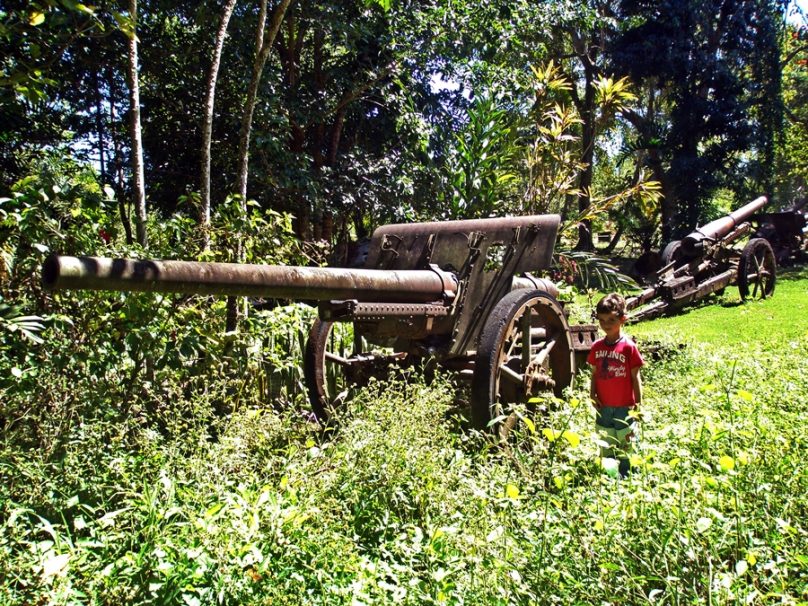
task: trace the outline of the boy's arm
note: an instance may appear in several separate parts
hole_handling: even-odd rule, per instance
[[[600,400],[597,394],[596,387],[596,381],[595,377],[596,373],[594,367],[592,370],[592,375],[590,385],[590,397],[592,401],[595,408],[599,409],[602,405]]]
[[[635,406],[638,407],[642,404],[642,382],[640,374],[640,367],[638,366],[631,369],[631,378],[632,386],[635,398]]]

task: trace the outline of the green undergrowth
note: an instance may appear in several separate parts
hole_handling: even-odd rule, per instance
[[[28,188],[5,203],[0,222],[0,605],[427,604],[808,604],[807,499],[808,322],[805,271],[782,275],[773,299],[740,303],[730,294],[681,314],[629,327],[646,355],[643,436],[630,478],[618,481],[598,460],[585,370],[563,400],[545,402],[550,413],[524,417],[507,449],[468,428],[467,394],[443,375],[427,383],[418,373],[402,373],[361,390],[327,429],[311,424],[305,401],[300,359],[314,311],[303,304],[255,310],[238,333],[224,333],[224,300],[148,294],[44,293],[37,274],[55,232],[62,252],[133,256],[143,251],[94,241],[106,215],[77,203],[93,193],[63,185],[47,190],[65,199],[42,213],[43,191]],[[290,217],[255,210],[241,230],[278,234],[277,244],[256,238],[248,260],[259,263],[295,262],[295,246],[283,244]],[[155,254],[194,259],[194,222],[178,216],[153,226]],[[227,222],[220,218],[212,237],[227,240]],[[166,232],[191,249],[173,251]]]
[[[805,280],[782,281],[773,300],[724,308],[718,305],[637,326],[640,342],[663,342],[645,372],[647,417],[633,475],[619,482],[598,465],[590,411],[582,390],[551,406],[551,413],[522,422],[512,448],[494,448],[485,437],[466,430],[453,386],[441,379],[426,387],[415,375],[372,384],[349,404],[334,427],[321,431],[296,412],[242,404],[217,423],[213,438],[210,418],[191,414],[205,402],[184,403],[175,393],[172,415],[188,415],[176,430],[158,429],[136,417],[72,419],[59,450],[49,452],[19,447],[7,427],[0,457],[0,604],[691,604],[799,604],[808,602],[808,568],[806,395],[808,391],[808,335],[800,323],[785,321],[804,298]],[[774,329],[710,341],[704,324],[741,314],[772,315]],[[688,347],[675,346],[687,325]],[[748,331],[739,321],[733,333]]]
[[[805,270],[782,275],[773,298],[741,304],[730,293],[682,313],[629,327],[646,355],[643,436],[630,478],[618,481],[598,460],[585,370],[563,400],[545,402],[550,413],[524,417],[507,449],[468,429],[466,394],[442,375],[428,383],[415,372],[372,383],[350,400],[330,428],[312,425],[305,401],[300,359],[313,310],[301,304],[254,311],[238,333],[225,333],[225,301],[200,297],[96,293],[43,293],[37,269],[54,246],[67,255],[144,256],[117,237],[103,243],[97,235],[113,228],[100,188],[83,172],[51,182],[47,173],[24,181],[0,207],[0,605],[469,604],[808,604],[807,474],[808,337]],[[226,251],[235,233],[245,233],[249,262],[300,264],[299,252],[289,232],[290,218],[253,207],[247,218],[234,200],[213,218],[213,250]],[[195,220],[177,215],[150,224],[152,256],[211,260],[199,247]],[[589,298],[573,317],[589,320]]]

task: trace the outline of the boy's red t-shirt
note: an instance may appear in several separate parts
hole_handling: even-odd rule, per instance
[[[603,337],[595,342],[587,357],[587,362],[592,366],[595,379],[595,390],[603,406],[620,407],[633,407],[636,403],[631,378],[631,370],[644,364],[642,357],[637,347],[632,340],[624,335],[617,342],[609,346]]]

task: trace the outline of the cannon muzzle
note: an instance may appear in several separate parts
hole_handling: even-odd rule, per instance
[[[705,244],[719,240],[727,235],[738,225],[746,221],[753,215],[767,204],[768,200],[765,196],[761,196],[727,215],[698,228],[680,241],[683,253],[689,257],[697,257],[703,249]]]
[[[435,266],[421,270],[393,270],[328,268],[175,261],[142,260],[62,256],[51,255],[44,263],[42,273],[43,285],[49,289],[80,289],[161,292],[191,294],[259,297],[317,301],[351,299],[366,302],[390,302],[423,303],[452,300],[457,290],[457,281],[453,273],[442,271]]]

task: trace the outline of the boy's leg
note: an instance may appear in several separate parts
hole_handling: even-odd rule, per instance
[[[617,457],[619,461],[619,472],[624,476],[630,472],[630,457],[635,451],[635,446],[637,441],[636,422],[629,414],[632,409],[627,407],[615,408],[613,422],[615,429],[616,444],[615,449]]]
[[[609,407],[603,407],[596,411],[596,432],[602,444],[600,446],[600,454],[601,458],[616,458],[615,447],[619,444],[617,435],[613,420],[613,410]]]

